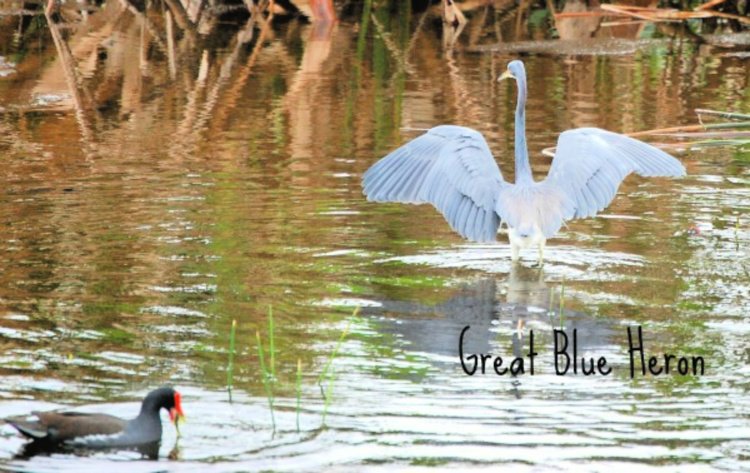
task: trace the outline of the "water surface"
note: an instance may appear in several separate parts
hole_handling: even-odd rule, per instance
[[[176,448],[174,430],[167,426],[159,463],[124,452],[13,459],[23,442],[8,425],[0,428],[0,468],[29,471],[259,471],[389,471],[421,466],[437,471],[472,468],[546,471],[623,469],[683,471],[750,469],[749,329],[750,285],[750,150],[734,147],[673,150],[690,174],[679,180],[628,177],[611,206],[595,219],[573,222],[548,244],[544,269],[531,268],[537,254],[524,254],[522,265],[512,265],[505,234],[493,246],[462,242],[432,207],[370,204],[361,196],[360,175],[380,157],[426,128],[447,122],[471,126],[484,134],[507,180],[512,178],[514,88],[493,79],[522,51],[529,75],[528,138],[535,176],[542,179],[551,161],[540,154],[564,129],[591,125],[623,132],[695,123],[694,108],[750,111],[750,73],[743,58],[659,29],[625,33],[574,48],[544,41],[498,16],[462,38],[455,52],[444,54],[438,18],[374,8],[371,17],[356,11],[328,29],[297,19],[278,21],[243,44],[234,33],[251,30],[238,20],[204,44],[191,45],[181,35],[173,77],[167,56],[151,43],[144,57],[141,21],[106,7],[91,18],[90,28],[66,33],[80,79],[79,99],[62,72],[61,57],[46,31],[28,33],[22,50],[9,41],[1,52],[16,63],[15,73],[0,78],[0,227],[0,417],[69,406],[129,417],[137,411],[137,400],[152,388],[169,382],[181,390],[188,419]],[[642,326],[648,351],[706,357],[706,376],[629,377],[626,327]],[[459,333],[469,324],[468,350],[511,357],[526,352],[531,328],[539,354],[535,376],[465,376],[457,356]],[[552,363],[552,329],[578,329],[581,356],[606,356],[614,371],[609,377],[555,376]],[[274,432],[259,368],[255,331],[267,339],[267,312],[274,312],[277,380]],[[317,381],[343,330],[348,330],[333,365],[336,376],[328,414]],[[228,336],[232,320],[239,322],[232,403],[225,390]],[[304,369],[298,431],[294,382],[298,359]]]

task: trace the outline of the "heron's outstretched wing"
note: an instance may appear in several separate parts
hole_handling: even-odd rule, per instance
[[[678,160],[666,153],[644,142],[619,134],[596,128],[580,128],[563,132],[559,138],[555,155],[546,179],[542,183],[561,189],[570,197],[572,205],[568,205],[564,219],[590,217],[607,207],[613,199],[620,184],[627,175],[634,172],[642,176],[668,176],[675,177],[685,175],[685,168]]]
[[[377,162],[363,176],[363,191],[369,200],[379,202],[430,203],[440,210],[453,229],[467,239],[482,242],[495,240],[499,222],[495,209],[495,202],[500,188],[506,184],[483,136],[473,129],[456,126],[445,125],[433,128],[423,135],[405,144]]]

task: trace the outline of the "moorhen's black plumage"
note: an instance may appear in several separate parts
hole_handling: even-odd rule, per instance
[[[31,416],[9,418],[5,420],[25,436],[31,438],[37,447],[44,446],[48,448],[61,447],[104,448],[136,448],[160,442],[162,433],[162,428],[159,412],[163,408],[169,412],[170,419],[175,425],[184,414],[182,410],[180,394],[170,387],[162,387],[151,392],[144,398],[139,415],[130,421],[104,414],[94,414],[71,412],[33,412]]]

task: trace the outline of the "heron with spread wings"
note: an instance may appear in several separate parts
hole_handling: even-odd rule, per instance
[[[483,136],[471,128],[449,125],[437,126],[397,149],[374,164],[363,176],[363,191],[369,200],[379,202],[430,203],[440,211],[454,230],[468,240],[479,242],[494,241],[501,223],[507,226],[513,262],[518,260],[521,249],[537,247],[539,252],[539,265],[543,265],[543,256],[546,240],[556,234],[567,220],[594,216],[611,203],[621,182],[632,172],[648,177],[659,176],[679,177],[685,175],[685,168],[677,159],[651,145],[620,134],[596,128],[579,128],[565,131],[560,135],[553,160],[546,179],[535,182],[531,172],[525,134],[526,74],[522,61],[513,60],[498,80],[511,78],[517,80],[518,100],[515,115],[515,183],[506,182]]]

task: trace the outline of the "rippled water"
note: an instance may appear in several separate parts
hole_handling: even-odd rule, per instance
[[[544,270],[530,267],[537,255],[528,253],[521,266],[512,264],[505,234],[496,245],[466,244],[431,207],[370,204],[361,195],[359,176],[379,157],[417,134],[414,130],[452,121],[483,131],[507,179],[512,173],[514,89],[493,79],[520,50],[529,72],[528,136],[535,175],[541,178],[550,162],[540,154],[563,129],[591,125],[627,132],[696,122],[694,107],[750,112],[750,73],[743,58],[678,37],[610,40],[576,51],[529,39],[510,49],[471,39],[446,60],[437,23],[375,9],[372,22],[348,18],[322,31],[300,20],[277,21],[261,43],[222,38],[209,47],[202,75],[201,56],[180,50],[175,80],[169,77],[166,57],[154,51],[146,63],[139,59],[140,26],[132,17],[68,36],[91,105],[75,106],[50,38],[40,33],[41,47],[16,56],[16,72],[0,78],[0,182],[0,268],[0,417],[65,406],[133,417],[145,392],[167,382],[181,390],[188,419],[177,446],[174,429],[166,428],[159,462],[144,461],[127,452],[13,458],[24,443],[9,426],[0,426],[0,469],[32,471],[297,471],[507,469],[540,471],[621,469],[691,471],[750,469],[750,255],[750,151],[739,147],[689,149],[675,153],[690,174],[680,180],[628,178],[612,205],[599,218],[574,222],[548,245]],[[648,352],[705,356],[706,376],[629,377],[627,328],[641,325]],[[525,356],[532,329],[538,355],[535,376],[464,375],[457,354],[459,335],[468,324],[466,351]],[[553,328],[578,329],[579,356],[607,358],[614,371],[609,377],[555,376],[552,356]],[[277,374],[274,432],[260,372],[254,333],[259,330],[266,343],[269,305],[274,312]],[[239,323],[232,403],[225,390],[229,329],[234,318]],[[336,359],[332,402],[326,408],[317,379],[345,331]],[[298,359],[303,369],[301,406],[298,417],[294,384]]]

